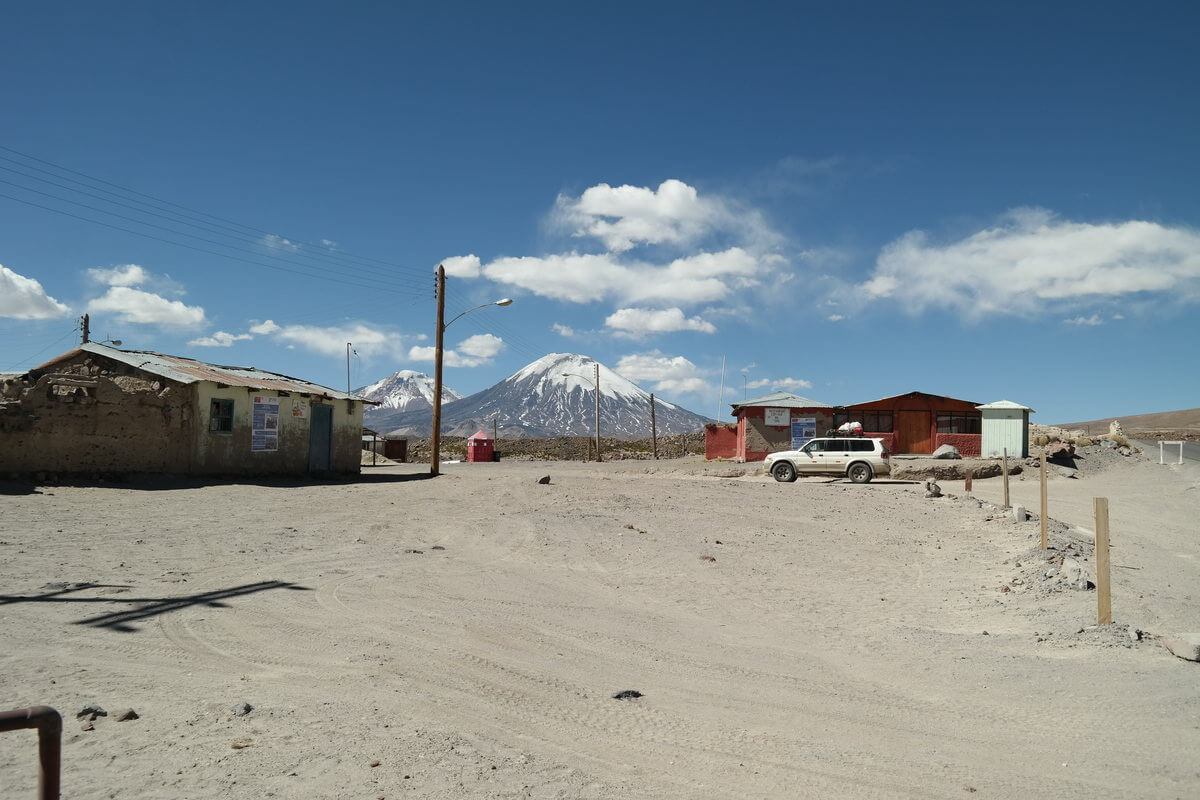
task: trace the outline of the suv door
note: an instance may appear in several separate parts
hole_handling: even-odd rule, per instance
[[[851,456],[850,448],[851,442],[845,439],[827,439],[826,444],[826,450],[824,458],[825,470],[832,473],[844,471]]]
[[[808,443],[799,451],[800,455],[795,460],[795,466],[798,473],[811,473],[821,471],[824,467],[824,448],[827,440],[815,439]]]

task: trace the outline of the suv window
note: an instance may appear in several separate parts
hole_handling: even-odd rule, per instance
[[[802,450],[807,453],[814,453],[823,452],[826,444],[824,440],[814,440],[808,443]]]
[[[859,440],[850,440],[850,450],[858,452],[874,452],[874,441],[867,439],[861,439]]]

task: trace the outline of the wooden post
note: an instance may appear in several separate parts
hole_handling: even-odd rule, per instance
[[[1109,515],[1107,498],[1096,497],[1094,501],[1095,529],[1095,559],[1097,594],[1097,624],[1107,624],[1112,622],[1109,546]]]
[[[1005,509],[1010,508],[1009,483],[1009,476],[1007,460],[1007,449],[1002,449],[1002,464],[1003,486],[1003,506]]]
[[[1040,458],[1040,515],[1041,549],[1044,550],[1048,549],[1048,501],[1046,456],[1043,451]]]
[[[436,272],[437,290],[437,302],[435,350],[435,374],[432,421],[431,459],[430,474],[435,477],[440,474],[441,414],[442,410],[444,337],[445,327],[444,319],[446,278],[444,265],[439,265]]]
[[[964,487],[965,493],[969,496],[972,490],[973,482],[973,471],[967,471],[964,482]]]
[[[602,461],[601,452],[600,427],[600,385],[599,364],[597,361],[594,366],[595,368],[595,378],[594,382],[595,388],[595,439],[596,445],[595,449],[596,461],[598,462]]]
[[[652,434],[652,438],[653,456],[654,460],[658,460],[658,449],[656,423],[656,415],[654,394],[651,392],[649,401],[650,405],[650,410]]]
[[[376,465],[378,445],[378,440],[377,433],[373,431],[372,434],[372,466]]]

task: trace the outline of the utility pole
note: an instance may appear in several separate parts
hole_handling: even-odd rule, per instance
[[[721,419],[721,410],[724,404],[723,399],[725,376],[726,362],[726,358],[723,354],[719,399],[717,413],[715,419],[719,422]]]
[[[437,271],[437,305],[434,390],[433,406],[431,456],[430,475],[435,476],[440,475],[440,433],[441,419],[443,368],[445,289],[446,278],[444,266],[439,264]]]
[[[602,462],[600,442],[600,390],[599,363],[595,361],[595,430],[596,452],[596,462]]]
[[[90,340],[90,324],[89,315],[85,313],[82,317],[81,323],[82,327],[82,333],[81,344],[87,344]]]
[[[650,410],[652,434],[652,438],[653,456],[654,460],[658,460],[658,449],[656,423],[655,404],[655,398],[652,392],[649,400],[650,406]]]
[[[493,444],[498,438],[498,425],[497,418],[495,415],[493,418]]]
[[[347,395],[351,395],[351,371],[350,356],[353,343],[347,342],[346,347],[346,358],[347,380]]]

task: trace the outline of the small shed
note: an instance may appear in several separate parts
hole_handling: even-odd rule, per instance
[[[401,463],[407,463],[408,445],[408,440],[407,436],[400,436],[393,434],[389,434],[384,437],[383,446],[383,455],[389,459]]]
[[[1007,400],[1002,400],[975,407],[980,411],[982,422],[981,455],[985,457],[999,457],[1006,451],[1009,457],[1024,458],[1029,456],[1029,414],[1035,413],[1033,409]]]
[[[470,437],[467,442],[467,462],[475,463],[482,462],[490,462],[494,460],[494,439],[485,432],[480,430]]]
[[[832,425],[834,408],[830,405],[782,391],[776,391],[758,398],[732,404],[732,412],[738,418],[735,458],[739,462],[762,461],[769,453],[799,448],[810,439],[824,434]],[[720,430],[706,430],[706,438],[719,436]]]

